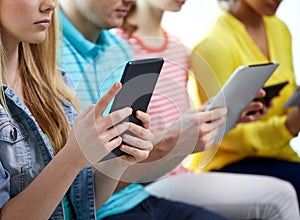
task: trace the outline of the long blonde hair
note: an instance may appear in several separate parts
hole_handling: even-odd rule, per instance
[[[30,44],[21,42],[19,46],[19,65],[23,86],[24,102],[35,118],[42,130],[51,140],[54,151],[58,152],[64,145],[68,136],[70,126],[61,104],[68,102],[75,106],[77,106],[74,94],[63,82],[62,75],[57,66],[57,62],[56,51],[58,35],[60,27],[58,20],[58,10],[56,9],[53,14],[46,38],[41,44]],[[4,56],[5,56],[3,46],[0,42],[1,75],[0,82],[3,85],[3,70],[5,69]],[[3,90],[1,85],[0,102],[6,106]],[[0,39],[1,37],[1,29],[0,31]],[[7,105],[5,108],[8,110]]]

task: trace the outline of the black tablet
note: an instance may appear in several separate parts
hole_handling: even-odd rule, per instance
[[[164,58],[149,58],[151,59],[146,59],[129,61],[126,65],[121,79],[122,87],[121,89],[114,99],[110,112],[126,107],[132,107],[134,113],[126,120],[137,124],[142,126],[142,124],[135,116],[135,111],[140,110],[146,112],[154,89],[164,62]],[[112,152],[102,159],[102,161],[120,156],[124,154],[119,148],[115,148]]]
[[[261,98],[258,98],[254,100],[261,101],[264,105],[269,106],[271,100],[275,97],[279,95],[281,89],[283,89],[288,83],[288,81],[287,81],[280,83],[264,87],[262,88],[264,89],[266,93],[265,97]]]
[[[274,97],[279,96],[280,92],[288,83],[288,81],[284,81],[284,82],[264,87],[262,88],[264,89],[266,93],[265,97],[257,98],[254,99],[254,101],[257,101],[263,103],[265,106],[270,107],[270,105],[271,101]],[[256,114],[256,111],[251,111],[246,114],[249,115]],[[261,109],[260,111],[261,115],[263,113]]]

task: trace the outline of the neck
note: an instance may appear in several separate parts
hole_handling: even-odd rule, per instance
[[[18,60],[19,60],[18,46],[14,47],[10,47],[8,43],[5,48],[5,64],[4,77],[5,83],[9,85],[10,86],[12,86],[13,82],[16,82],[18,77],[20,76],[19,71],[19,64]]]
[[[87,19],[86,19],[82,13],[81,13],[75,8],[73,3],[69,4],[68,5],[68,1],[61,1],[60,3],[61,9],[64,13],[65,15],[81,34],[88,40],[95,43],[97,40],[100,34],[102,29],[101,29],[93,24]]]
[[[3,77],[4,83],[10,87],[17,94],[19,98],[23,100],[23,95],[22,82],[21,75],[19,67],[19,57],[18,46],[16,47],[11,47],[8,45],[6,45],[5,50],[5,56],[4,60],[5,64],[5,68],[3,72]]]
[[[237,0],[239,1],[234,1],[234,2],[229,9],[229,13],[231,14],[243,23],[246,27],[250,27],[254,28],[259,27],[263,24],[263,20],[262,15],[258,13],[254,10],[244,1],[241,1]]]
[[[22,101],[23,99],[23,86],[20,70],[19,68],[18,57],[16,54],[14,54],[7,57],[6,67],[6,71],[4,71],[4,78],[5,82],[18,96]],[[16,59],[12,57],[16,57],[18,59]]]
[[[161,23],[163,16],[164,11],[158,10],[159,9],[153,7],[146,1],[137,1],[137,8],[135,12],[128,18],[129,22],[130,22],[137,25],[138,27],[137,31],[133,34],[135,34],[141,37],[164,37],[163,31],[161,25]]]

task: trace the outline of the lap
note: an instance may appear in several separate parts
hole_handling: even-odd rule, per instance
[[[212,172],[206,173],[194,173],[168,177],[154,182],[146,187],[147,191],[154,195],[203,207],[231,218],[234,219],[251,219],[255,218],[270,219],[276,219],[276,216],[285,216],[280,219],[297,219],[299,214],[298,209],[297,197],[294,189],[290,183],[273,177],[267,176],[235,174]]]
[[[215,171],[221,172],[240,173],[248,174],[267,175],[279,178],[290,182],[294,186],[296,190],[298,195],[300,194],[300,175],[297,175],[300,169],[300,163],[277,159],[269,158],[263,158],[257,157],[259,158],[247,158],[237,162],[231,164],[226,166],[221,169]]]
[[[199,220],[203,219],[204,220],[208,219],[213,220],[224,220],[228,219],[205,209],[196,206],[185,204],[186,203],[177,202],[151,196],[133,209],[129,211],[124,213],[111,216],[105,218],[102,220],[115,220],[113,219],[122,220],[172,220],[174,219],[179,220]]]

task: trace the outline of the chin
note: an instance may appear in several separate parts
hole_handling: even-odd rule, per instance
[[[38,37],[32,38],[29,40],[23,42],[25,42],[31,44],[39,44],[44,42],[45,40],[45,36],[43,37]]]
[[[274,16],[276,12],[272,12],[274,11],[266,13],[265,12],[265,16]]]
[[[171,12],[179,12],[181,9],[181,7],[177,7],[179,8],[175,8],[168,10]]]
[[[109,28],[121,27],[124,22],[124,17],[120,17],[116,18],[112,20],[111,21],[108,25],[111,26]]]

